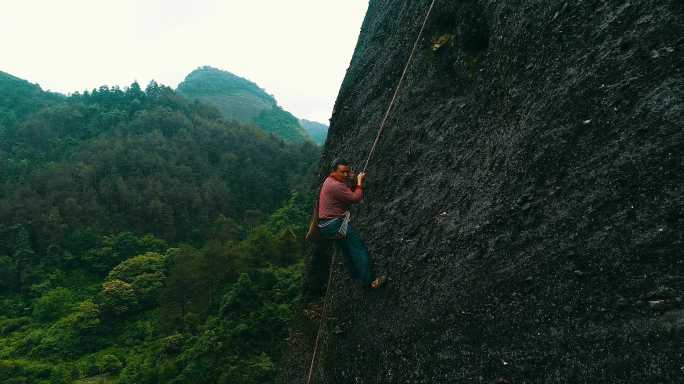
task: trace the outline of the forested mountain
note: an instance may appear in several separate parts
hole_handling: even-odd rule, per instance
[[[168,88],[152,84],[144,92],[135,84],[126,90],[101,88],[92,92],[74,95],[39,111],[18,124],[5,129],[0,147],[3,158],[0,216],[3,222],[31,222],[37,237],[45,240],[47,216],[52,208],[73,219],[73,223],[56,223],[70,231],[86,227],[92,230],[123,229],[152,233],[174,241],[196,240],[196,233],[205,231],[220,214],[240,220],[257,212],[271,212],[285,201],[291,189],[302,184],[300,178],[318,152],[312,144],[289,145],[252,127],[220,121],[215,109],[202,104],[189,102]],[[283,165],[287,165],[290,172],[281,174]]]
[[[312,139],[319,145],[324,145],[328,130],[328,126],[324,124],[304,119],[300,119],[299,121],[302,126],[307,132]]]
[[[4,129],[16,125],[17,121],[45,106],[50,103],[63,99],[63,95],[45,92],[37,85],[16,77],[4,72],[0,71],[0,133]]]
[[[308,176],[320,150],[311,142],[289,143],[252,125],[225,120],[215,107],[187,99],[165,86],[152,82],[144,90],[136,83],[124,89],[105,87],[68,96],[45,93],[37,86],[3,73],[0,77],[0,303],[0,383],[69,383],[91,376],[118,383],[269,382],[275,374],[297,290],[301,263],[301,240],[308,211]]]
[[[299,123],[298,119],[288,112],[279,107],[274,97],[268,94],[256,84],[229,72],[205,66],[192,71],[177,87],[177,92],[186,97],[193,100],[197,99],[207,104],[215,106],[225,118],[245,122],[251,122],[268,132],[273,133],[287,141],[298,142],[310,140],[309,136]]]

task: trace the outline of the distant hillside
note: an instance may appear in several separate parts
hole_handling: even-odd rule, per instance
[[[190,99],[195,99],[215,106],[225,118],[245,122],[251,122],[268,132],[272,133],[288,141],[300,142],[310,139],[296,117],[279,107],[275,98],[267,93],[256,84],[229,72],[205,66],[192,71],[177,88],[178,93]]]
[[[37,85],[4,72],[0,71],[0,128],[4,127],[7,128],[14,126],[18,120],[54,101],[58,101],[64,97],[53,93],[45,92]]]
[[[328,126],[324,124],[317,122],[304,119],[300,119],[299,122],[309,135],[317,144],[324,145],[328,130]]]
[[[5,224],[29,224],[35,239],[46,239],[50,230],[43,220],[44,213],[56,208],[64,215],[72,198],[79,206],[69,231],[85,230],[101,232],[129,230],[140,233],[151,233],[172,241],[189,241],[198,229],[205,230],[222,214],[239,222],[254,212],[271,212],[280,207],[300,180],[282,180],[278,164],[286,163],[298,169],[292,173],[302,175],[319,153],[311,141],[286,144],[255,127],[223,121],[215,108],[180,97],[171,89],[153,82],[144,90],[136,83],[124,89],[104,87],[68,96],[46,93],[37,86],[7,74],[0,76],[0,171],[0,233]],[[179,208],[206,203],[206,210]],[[162,217],[152,217],[161,212],[165,215],[168,228],[162,228]],[[20,191],[31,191],[28,195],[16,194]],[[5,254],[0,240],[0,255]]]

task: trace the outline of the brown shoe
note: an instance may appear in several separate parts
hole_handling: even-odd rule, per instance
[[[380,276],[373,280],[373,281],[370,286],[374,289],[377,289],[383,286],[386,282],[387,278],[384,276]]]

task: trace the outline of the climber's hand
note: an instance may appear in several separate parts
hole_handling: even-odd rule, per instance
[[[365,181],[366,173],[364,172],[362,172],[357,175],[357,185],[359,186],[363,186]]]

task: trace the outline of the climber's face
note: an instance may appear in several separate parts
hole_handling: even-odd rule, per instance
[[[331,174],[332,177],[341,182],[346,182],[350,177],[350,167],[347,165],[338,165],[336,169]]]

